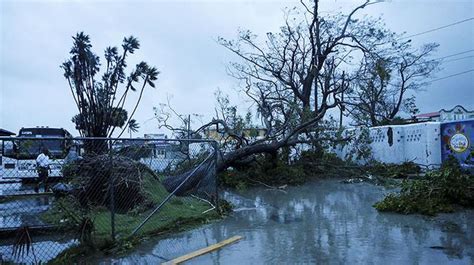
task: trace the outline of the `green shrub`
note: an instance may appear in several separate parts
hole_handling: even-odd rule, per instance
[[[334,154],[321,151],[303,151],[298,159],[289,163],[282,159],[264,155],[258,156],[255,162],[244,167],[225,171],[219,174],[219,181],[222,186],[240,189],[244,189],[250,186],[261,185],[279,186],[282,185],[297,185],[302,184],[311,179],[325,177],[342,177],[346,172],[340,168],[347,164],[346,162],[340,159]]]
[[[434,215],[440,212],[450,212],[454,211],[456,205],[470,207],[474,207],[474,177],[461,169],[458,163],[452,160],[448,160],[439,170],[428,172],[425,178],[416,180],[403,180],[400,192],[387,195],[382,201],[376,203],[374,207],[380,211],[391,211],[405,214],[418,213],[429,215]]]
[[[134,160],[139,160],[142,158],[146,158],[151,157],[153,153],[153,149],[151,146],[141,145],[134,146],[132,145],[133,146],[128,146],[124,147],[117,151],[117,155],[127,157]]]
[[[383,177],[396,178],[405,178],[412,174],[420,174],[421,170],[420,166],[412,162],[405,162],[401,164],[383,163],[377,162],[375,161],[365,167],[366,171],[372,174]]]
[[[294,163],[303,169],[305,174],[307,178],[316,177],[320,178],[323,177],[346,177],[354,172],[348,172],[346,166],[351,166],[352,164],[339,158],[336,154],[327,152],[303,151],[299,159]]]
[[[227,170],[219,174],[219,181],[222,186],[240,189],[244,189],[250,186],[265,184],[273,186],[286,185],[296,185],[304,183],[306,180],[306,175],[303,169],[300,165],[290,165],[286,164],[281,161],[278,161],[274,164],[267,161],[261,164],[254,164],[244,169],[236,170]]]

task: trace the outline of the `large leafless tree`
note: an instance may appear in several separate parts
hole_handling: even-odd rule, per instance
[[[380,19],[373,19],[357,15],[360,11],[374,3],[370,1],[363,2],[347,14],[321,15],[318,0],[307,2],[302,0],[300,7],[286,12],[284,23],[278,32],[268,32],[265,37],[260,37],[248,30],[240,31],[238,37],[233,40],[218,38],[219,43],[237,56],[239,60],[230,64],[229,71],[231,75],[239,80],[242,85],[242,91],[252,101],[265,129],[264,137],[251,139],[235,126],[228,117],[237,114],[226,111],[232,108],[231,104],[225,100],[220,112],[213,120],[194,131],[196,135],[213,128],[226,136],[226,142],[233,143],[230,149],[226,149],[222,152],[218,162],[218,171],[246,162],[253,154],[266,153],[274,154],[284,147],[291,147],[301,143],[316,142],[328,140],[322,131],[327,123],[325,119],[329,110],[346,106],[344,97],[350,90],[357,76],[354,72],[370,58],[378,58],[387,45],[391,45],[396,35],[384,27]]]
[[[348,94],[346,102],[348,114],[355,125],[377,126],[392,123],[402,111],[412,114],[416,113],[416,106],[414,103],[414,96],[407,93],[416,91],[426,85],[426,80],[438,69],[439,61],[431,58],[430,57],[439,45],[433,43],[427,44],[418,49],[413,48],[410,40],[401,42],[394,39],[391,45],[375,56],[366,56],[360,64],[359,70],[355,72],[357,79],[351,84],[352,86]]]

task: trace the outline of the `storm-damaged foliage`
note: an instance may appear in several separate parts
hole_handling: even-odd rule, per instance
[[[457,161],[454,158],[444,163],[440,169],[428,172],[423,179],[409,180],[403,181],[400,193],[392,193],[388,195],[381,201],[373,206],[380,211],[391,211],[405,214],[418,213],[429,215],[434,215],[440,212],[451,212],[455,210],[457,206],[474,207],[474,176],[462,170]]]
[[[404,93],[384,92],[384,101],[377,97],[374,104],[386,104],[395,115],[401,107],[399,101],[391,101],[394,96],[404,102],[407,90],[417,86],[411,81],[423,78],[419,71],[436,45],[428,45],[428,51],[422,48],[420,52],[412,49],[409,40],[401,40],[402,36],[389,31],[380,19],[358,16],[361,11],[375,2],[365,1],[347,14],[321,14],[319,1],[301,1],[301,6],[287,11],[284,22],[279,31],[269,32],[264,36],[258,36],[249,30],[241,30],[236,39],[219,38],[217,42],[237,56],[238,60],[230,64],[229,73],[239,81],[241,92],[251,104],[250,113],[243,117],[238,114],[237,106],[221,93],[216,93],[217,101],[216,113],[212,120],[193,130],[190,129],[190,120],[174,111],[158,111],[156,116],[162,126],[178,134],[193,137],[219,137],[220,150],[217,168],[220,173],[230,167],[238,168],[250,163],[264,154],[274,157],[285,154],[284,149],[296,150],[301,146],[316,150],[328,144],[349,140],[336,132],[342,126],[328,122],[330,110],[339,109],[347,114],[348,107],[358,106],[361,99],[365,99],[364,93],[357,93],[368,82],[378,89],[381,78],[384,88],[388,81],[395,84],[391,88],[400,88]],[[171,126],[168,121],[173,114],[181,118],[183,126]],[[396,77],[399,67],[404,69],[402,78]],[[360,150],[363,154],[367,150]]]
[[[356,73],[358,77],[353,80],[352,85],[347,94],[348,99],[346,102],[348,114],[355,125],[375,126],[391,124],[397,123],[400,118],[396,116],[403,112],[413,116],[418,112],[415,102],[415,97],[406,95],[410,92],[416,91],[426,84],[426,80],[438,69],[439,61],[430,58],[438,46],[434,43],[427,44],[418,49],[411,47],[411,39],[406,41],[394,42],[390,45],[386,46],[385,50],[381,51],[375,56],[365,56]]]
[[[235,168],[226,170],[220,173],[219,178],[219,182],[222,186],[240,189],[244,189],[251,186],[257,186],[276,187],[286,185],[297,185],[306,182],[308,179],[303,167],[300,165],[293,164],[289,165],[283,161],[279,160],[273,160],[266,155],[261,155],[256,157],[256,160],[245,167],[240,169],[235,169]]]
[[[398,178],[400,179],[418,175],[421,173],[421,167],[413,162],[406,162],[399,164],[386,163],[382,163],[375,161],[365,166],[365,169],[372,174],[383,177],[392,178]]]
[[[307,150],[300,153],[297,158],[290,161],[281,159],[282,155],[277,158],[266,155],[256,156],[255,160],[246,166],[235,168],[222,172],[219,177],[221,186],[242,189],[251,186],[267,186],[276,187],[290,185],[299,185],[311,180],[329,178],[336,178],[341,179],[343,183],[348,183],[367,182],[376,185],[380,185],[394,187],[399,186],[401,179],[407,179],[421,174],[421,167],[412,162],[408,162],[400,164],[389,164],[377,162],[373,160],[366,164],[362,165],[357,164],[349,160],[342,160],[334,154],[321,149],[319,150]]]
[[[219,177],[221,186],[243,189],[250,186],[256,186],[279,187],[289,185],[299,185],[311,180],[323,178],[334,177],[340,178],[347,177],[351,177],[361,172],[360,168],[356,167],[349,163],[340,159],[335,154],[324,152],[323,150],[315,151],[308,150],[302,152],[297,159],[290,161],[281,159],[282,155],[278,158],[263,154],[255,157],[253,162],[245,166],[227,170],[221,173]]]
[[[131,146],[126,146],[122,148],[117,151],[116,152],[118,156],[122,156],[130,158],[134,160],[138,161],[142,158],[152,157],[151,156],[153,152],[153,151],[152,147],[145,145],[129,145]]]
[[[110,207],[111,196],[113,196],[115,210],[120,211],[127,211],[145,203],[148,196],[144,186],[147,182],[144,178],[158,178],[155,173],[144,165],[126,156],[120,156],[100,155],[93,157],[87,157],[70,164],[65,172],[66,176],[72,176],[72,181],[74,188],[74,195],[77,201],[84,207],[102,206],[106,207]]]

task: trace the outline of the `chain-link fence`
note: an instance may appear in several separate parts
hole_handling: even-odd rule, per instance
[[[159,235],[178,230],[185,226],[217,216],[218,200],[216,173],[216,142],[202,140],[142,139],[13,137],[0,137],[1,150],[0,165],[0,262],[29,263],[40,263],[64,256],[72,249],[87,246],[104,249],[136,237]]]

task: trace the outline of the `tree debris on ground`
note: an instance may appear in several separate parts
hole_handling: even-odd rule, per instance
[[[399,193],[392,193],[388,195],[381,201],[376,203],[374,207],[380,211],[388,211],[406,214],[419,213],[427,215],[434,215],[441,212],[454,212],[458,206],[469,207],[474,207],[474,176],[463,170],[454,158],[445,162],[439,170],[434,170],[427,173],[426,176],[420,179],[408,180],[404,180],[401,185],[401,189]]]
[[[83,207],[99,206],[110,207],[111,196],[113,196],[115,210],[122,212],[130,210],[136,207],[147,203],[147,195],[144,186],[144,181],[143,177],[145,173],[151,177],[158,178],[154,172],[142,164],[128,157],[123,156],[98,155],[79,160],[68,166],[66,171],[64,172],[65,176],[71,176],[74,189],[74,195],[81,205]]]

